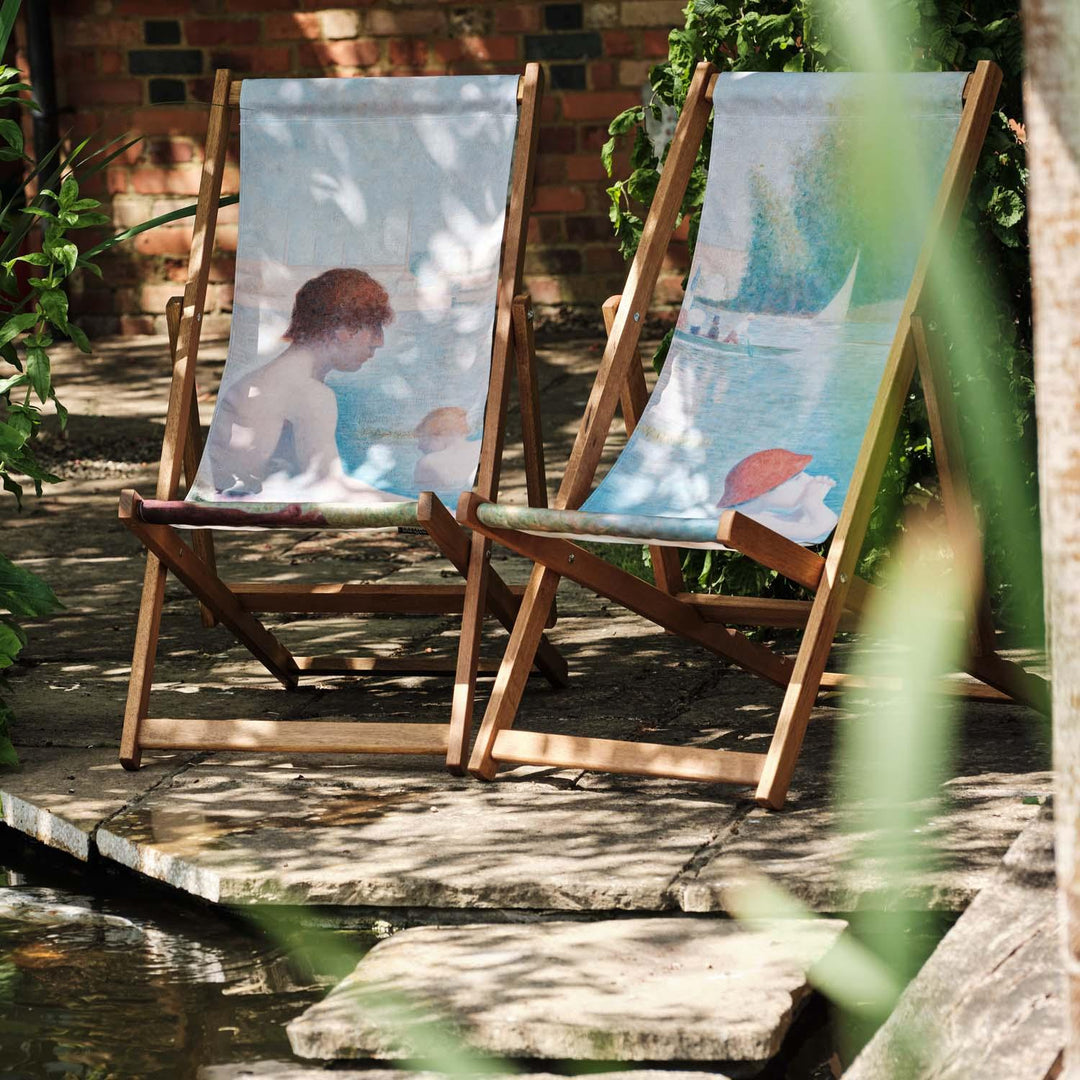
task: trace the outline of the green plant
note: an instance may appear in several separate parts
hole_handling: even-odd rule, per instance
[[[33,449],[43,417],[42,406],[51,401],[63,429],[68,415],[53,386],[49,351],[59,336],[71,340],[84,354],[91,351],[85,332],[68,320],[67,280],[77,269],[103,276],[94,259],[115,245],[150,228],[194,214],[194,206],[182,208],[111,236],[82,251],[72,233],[109,224],[97,200],[80,194],[80,179],[85,183],[140,140],[119,137],[92,151],[86,139],[67,150],[63,142],[34,159],[26,155],[20,123],[8,116],[0,117],[0,162],[19,162],[24,172],[22,185],[0,205],[0,358],[14,370],[0,377],[0,484],[22,505],[24,486],[29,480],[36,494],[60,479],[40,466]],[[48,615],[63,606],[45,581],[0,554],[0,674],[10,668],[27,641],[18,620]],[[0,65],[0,111],[23,110],[32,105],[22,94],[29,91],[14,67]],[[15,765],[17,758],[9,736],[10,708],[0,699],[0,765]],[[0,8],[0,56],[6,49],[22,0],[4,0]],[[33,183],[38,191],[27,203],[23,192]],[[237,199],[232,197],[221,200],[223,206]]]
[[[1002,67],[1005,80],[957,240],[980,276],[964,298],[979,305],[967,317],[982,329],[972,363],[952,365],[957,392],[966,400],[964,437],[985,520],[992,596],[1006,625],[1038,628],[1039,606],[1007,586],[1009,549],[1038,550],[1030,306],[1025,209],[1027,179],[1020,94],[1022,40],[1018,0],[896,0],[888,6],[888,63],[915,70],[965,69],[986,58]],[[684,26],[669,33],[669,58],[651,70],[652,110],[682,107],[696,63],[706,58],[725,71],[773,70],[796,71],[842,70],[858,66],[859,58],[842,28],[852,20],[852,0],[690,0]],[[860,572],[873,578],[886,565],[904,507],[931,507],[938,501],[936,474],[922,394],[911,393],[868,532]],[[630,139],[625,173],[609,187],[611,222],[624,257],[631,258],[640,239],[644,215],[655,193],[661,166],[645,129],[645,107],[634,107],[613,118],[602,154],[609,176],[614,173],[619,139]],[[734,553],[690,552],[683,566],[691,587],[723,592],[794,596],[798,591],[779,576]],[[687,219],[691,253],[696,239],[709,160],[710,134],[705,135],[680,212]],[[1002,461],[1019,462],[1010,481],[1004,482]],[[670,333],[653,358],[658,368],[666,355]]]

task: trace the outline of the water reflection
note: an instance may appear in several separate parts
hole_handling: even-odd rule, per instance
[[[302,942],[271,943],[214,914],[173,907],[166,899],[147,900],[118,895],[98,899],[0,865],[0,1080],[38,1080],[41,1076],[110,1080],[122,1078],[194,1078],[200,1066],[276,1057],[291,1058],[283,1025],[324,994],[343,972],[314,970],[295,958],[306,954]],[[374,934],[343,932],[342,953],[352,959],[375,943]]]

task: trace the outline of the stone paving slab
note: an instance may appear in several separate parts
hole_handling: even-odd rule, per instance
[[[475,1051],[510,1058],[587,1061],[704,1061],[764,1064],[776,1053],[809,988],[805,972],[830,949],[847,924],[838,920],[772,922],[744,928],[727,921],[653,918],[513,926],[421,927],[403,931],[378,944],[330,994],[287,1026],[291,1047],[300,1057],[330,1060],[355,1058],[404,1059],[422,1052],[423,1034],[412,1025],[437,1020]],[[407,1007],[415,1011],[411,1020],[402,1013]]]
[[[448,777],[435,759],[417,759],[410,774],[384,770],[374,761],[319,775],[279,768],[237,767],[204,763],[189,768],[104,825],[97,833],[98,849],[108,858],[215,902],[406,907],[585,910],[662,910],[671,906],[670,883],[736,814],[735,804],[705,799],[644,796],[633,800],[618,792],[576,790],[570,778],[538,770],[492,786]]]
[[[49,847],[63,851],[83,861],[87,860],[93,847],[94,834],[100,824],[145,794],[182,766],[188,756],[178,752],[147,754],[143,768],[137,773],[125,772],[117,761],[115,749],[20,748],[21,767],[3,773],[0,782],[0,807],[3,824]]]
[[[203,1067],[197,1072],[197,1080],[245,1080],[267,1078],[274,1080],[446,1080],[446,1073],[399,1070],[390,1068],[350,1069],[326,1069],[316,1066],[280,1061],[261,1061]],[[604,1080],[730,1080],[718,1072],[698,1072],[642,1069],[629,1071],[619,1070],[603,1073]],[[561,1075],[549,1073],[512,1073],[482,1072],[472,1077],[468,1074],[455,1073],[456,1080],[566,1080]]]

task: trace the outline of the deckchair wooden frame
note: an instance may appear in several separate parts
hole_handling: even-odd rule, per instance
[[[480,517],[485,498],[476,492],[461,495],[457,520],[536,562],[468,766],[476,777],[493,779],[499,762],[579,768],[750,785],[759,804],[779,809],[784,803],[811,711],[819,692],[856,682],[842,674],[824,670],[836,631],[861,611],[875,589],[854,574],[878,486],[915,369],[919,369],[942,486],[946,521],[958,551],[971,552],[978,529],[940,355],[933,350],[920,313],[926,280],[940,243],[956,229],[1002,78],[995,64],[981,61],[967,81],[960,125],[894,339],[845,501],[825,558],[732,510],[722,514],[716,539],[816,593],[811,603],[686,593],[675,549],[658,545],[652,548],[655,588],[565,539],[486,526]],[[563,575],[785,688],[786,692],[768,753],[757,754],[519,731],[512,727],[547,608]],[[711,109],[716,72],[709,63],[697,66],[623,294],[604,306],[609,338],[555,504],[559,508],[577,508],[589,492],[616,409],[620,404],[629,435],[648,398],[638,348],[641,327]],[[1022,701],[1045,709],[1046,683],[996,653],[979,547],[978,610],[971,629],[971,655],[965,668],[979,682],[949,687],[954,692],[989,701]],[[793,661],[750,639],[730,625],[803,626],[802,645]]]
[[[185,292],[168,305],[172,378],[159,475],[153,501],[126,490],[120,498],[119,517],[148,550],[120,752],[124,768],[138,769],[142,750],[172,748],[301,752],[441,753],[452,771],[463,772],[479,658],[480,628],[486,613],[512,627],[523,589],[507,586],[489,565],[490,540],[461,527],[433,493],[420,495],[417,523],[465,579],[463,585],[284,585],[223,581],[217,574],[211,533],[199,528],[185,535],[170,524],[185,504],[177,502],[181,470],[192,484],[203,446],[194,386],[201,327],[232,112],[239,105],[241,81],[222,69],[216,76]],[[209,720],[149,717],[148,710],[167,574],[170,570],[199,599],[204,624],[223,623],[286,688],[293,689],[303,675],[383,673],[453,674],[455,682],[450,720],[447,724],[361,723],[327,720],[273,722],[243,719]],[[475,491],[487,498],[497,497],[511,375],[509,352],[514,353],[522,418],[525,468],[530,503],[541,507],[547,501],[530,299],[522,289],[524,250],[538,138],[542,73],[538,64],[528,64],[518,84],[519,116],[499,278],[491,369]],[[256,617],[254,612],[387,612],[462,613],[462,633],[454,662],[426,657],[295,657]],[[567,670],[560,654],[544,638],[536,655],[536,668],[555,685],[564,685]],[[268,514],[260,522],[269,526],[286,524],[286,516]]]

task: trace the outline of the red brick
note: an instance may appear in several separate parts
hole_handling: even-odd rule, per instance
[[[246,48],[231,48],[210,51],[210,65],[214,68],[228,68],[237,73],[249,73],[261,76],[272,74],[284,75],[290,73],[293,67],[290,45],[258,46]]]
[[[267,39],[300,40],[310,40],[320,38],[320,25],[317,15],[291,11],[286,14],[270,14],[262,21]]]
[[[583,125],[579,131],[579,137],[582,149],[588,152],[599,152],[609,137],[607,123],[597,125]],[[608,121],[620,110],[616,110],[603,118]]]
[[[511,61],[519,59],[519,40],[515,37],[469,37],[459,38],[464,54],[475,59],[487,61]]]
[[[139,194],[169,194],[194,196],[198,194],[202,172],[202,166],[189,164],[168,168],[149,166],[140,166],[132,171],[133,190]],[[225,181],[223,186],[232,187],[236,184],[236,166],[228,163],[225,168]]]
[[[129,15],[160,17],[171,15],[187,15],[191,13],[191,4],[185,0],[115,0],[114,14],[122,16]],[[139,41],[142,41],[141,26]]]
[[[635,45],[633,36],[628,32],[621,30],[606,31],[602,35],[604,56],[617,58],[624,57],[632,57],[635,53]],[[665,42],[665,56],[666,54],[666,40]]]
[[[364,39],[353,42],[333,42],[329,43],[307,42],[299,46],[297,50],[298,66],[302,68],[339,66],[346,67],[367,67],[379,62],[379,47],[374,41]]]
[[[223,225],[219,224],[216,233],[216,240],[218,251],[227,252],[233,252],[237,251],[238,229],[237,225]]]
[[[129,189],[129,175],[128,170],[121,168],[111,168],[106,171],[107,190],[109,194],[117,194],[126,193]],[[82,184],[83,194],[87,193],[88,186],[85,182]]]
[[[408,39],[394,39],[389,42],[388,49],[389,62],[395,67],[402,68],[423,68],[427,61],[427,45],[425,41],[414,38]]]
[[[207,106],[201,105],[188,108],[170,106],[143,108],[134,113],[131,126],[136,134],[140,132],[150,135],[205,135],[209,117],[209,110]]]
[[[119,333],[124,336],[150,335],[155,333],[155,321],[153,317],[144,315],[135,316],[121,314],[119,321]]]
[[[260,22],[254,19],[198,19],[185,21],[184,28],[187,43],[192,46],[247,45],[258,42],[260,34]]]
[[[76,95],[81,105],[136,105],[143,103],[143,85],[138,79],[103,79],[93,80],[85,79],[79,81]]]
[[[605,92],[565,92],[562,98],[562,110],[564,118],[570,119],[593,120],[603,119],[608,120],[627,108],[640,104],[640,95],[627,91],[609,91]]]
[[[166,139],[155,139],[148,142],[146,149],[147,156],[150,162],[157,165],[167,165],[192,161],[194,157],[193,145],[189,142]]]
[[[615,70],[613,62],[604,62],[595,62],[588,65],[587,73],[590,89],[596,91],[610,90],[615,84]]]
[[[445,32],[446,24],[445,13],[430,9],[377,9],[368,11],[365,22],[366,33],[382,36],[407,35],[431,35]]]
[[[111,18],[70,18],[59,20],[59,38],[64,46],[140,46],[143,42],[143,27],[140,21]]]
[[[563,244],[569,239],[564,224],[566,219],[559,215],[543,215],[534,219],[539,222],[540,241],[544,244]]]
[[[111,49],[103,49],[98,51],[100,70],[101,74],[106,75],[118,75],[122,73],[124,69],[123,62],[123,55],[120,51]]]
[[[535,182],[540,185],[561,183],[567,179],[566,158],[561,156],[551,155],[538,155],[535,170]]]
[[[538,213],[561,212],[571,212],[583,210],[586,204],[585,195],[581,190],[575,187],[563,186],[538,186],[534,190],[533,212]]]
[[[604,273],[625,271],[626,265],[617,248],[613,244],[609,246],[597,246],[586,249],[584,256],[584,268],[587,273]]]
[[[225,7],[226,11],[232,13],[246,13],[261,14],[267,12],[281,10],[291,10],[295,8],[295,0],[226,0]]]
[[[534,276],[528,279],[526,283],[526,288],[530,293],[534,303],[545,305],[552,305],[560,303],[563,299],[563,295],[559,280],[555,278]]]
[[[464,54],[463,46],[458,39],[438,40],[432,44],[432,53],[435,60],[444,64],[448,64],[461,59]]]
[[[222,282],[233,282],[235,278],[236,261],[234,256],[226,255],[218,255],[211,261],[210,274],[210,281],[215,283]]]
[[[321,36],[329,40],[356,38],[360,33],[360,17],[357,11],[339,9],[320,12],[318,16]]]
[[[580,155],[563,159],[565,164],[565,178],[570,181],[607,181],[607,176],[598,153],[594,155]]]
[[[58,69],[64,78],[71,80],[78,78],[95,77],[98,73],[98,49],[79,49],[77,50],[65,50],[60,59]]]
[[[668,31],[645,31],[642,37],[642,46],[641,55],[647,57],[668,57]]]
[[[651,60],[627,60],[619,62],[618,73],[619,83],[626,87],[640,87],[648,82],[651,69],[654,65]]]
[[[572,153],[578,149],[578,141],[577,130],[573,127],[561,126],[559,127],[542,127],[539,136],[539,151],[541,155],[547,154]]]
[[[155,313],[164,310],[168,302],[177,292],[174,283],[158,283],[156,284],[144,284],[140,287],[138,297],[139,311]],[[212,309],[204,303],[204,312]],[[208,289],[207,300],[211,299]]]
[[[559,117],[559,111],[557,98],[549,93],[547,93],[542,96],[540,104],[540,119],[541,123],[547,125],[558,121]]]
[[[540,8],[536,5],[500,3],[495,8],[495,29],[500,32],[535,32],[541,29]]]

